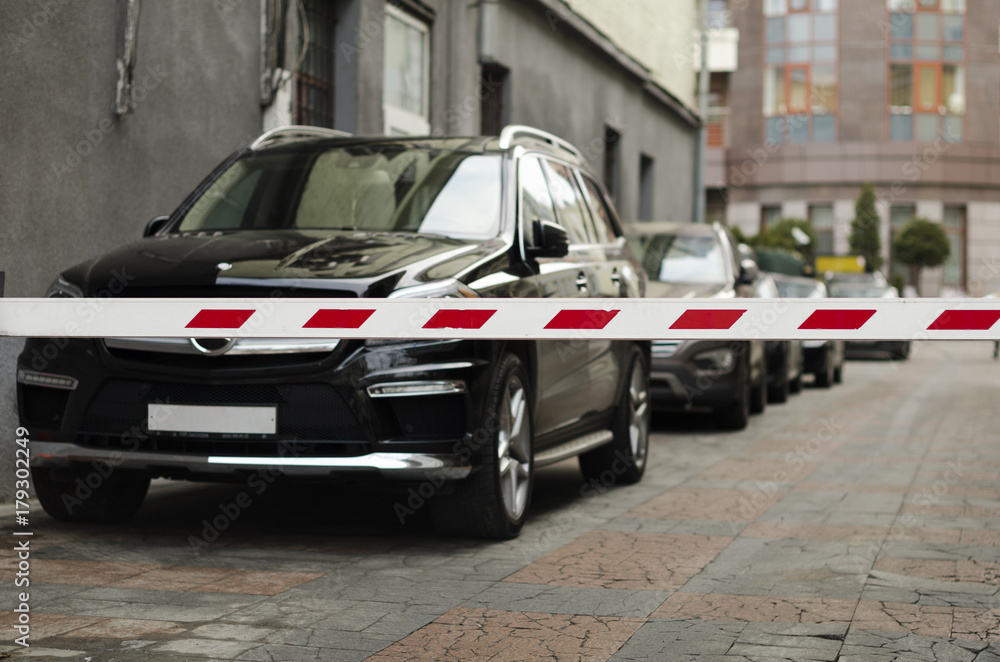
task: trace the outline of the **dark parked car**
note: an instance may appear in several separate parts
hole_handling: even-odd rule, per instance
[[[654,406],[660,408],[677,408],[712,411],[719,426],[729,429],[742,429],[746,427],[750,413],[760,413],[765,409],[767,400],[767,368],[763,341],[653,341],[651,392]],[[719,224],[653,223],[629,224],[626,233],[649,278],[648,293],[652,297],[675,298],[720,298],[753,297],[761,277],[754,261],[742,257],[736,241],[729,230]]]
[[[809,340],[801,342],[803,354],[803,372],[814,375],[816,386],[827,387],[842,381],[845,355],[845,342],[841,340]],[[825,298],[829,296],[827,288],[823,282],[810,278],[771,274],[783,298]]]
[[[769,340],[766,344],[768,383],[768,401],[772,403],[786,403],[790,394],[801,392],[804,367],[802,341],[791,341]],[[755,292],[758,297],[776,299],[782,297],[777,281],[782,276],[778,274],[762,273]]]
[[[316,340],[104,338],[60,341],[56,357],[38,362],[54,339],[30,339],[18,361],[19,418],[34,437],[34,485],[45,511],[60,519],[109,521],[128,518],[139,508],[152,477],[197,480],[312,479],[379,478],[409,481],[432,493],[430,514],[443,533],[503,538],[518,535],[529,505],[534,468],[576,456],[587,479],[639,481],[647,459],[649,343],[619,341]],[[268,133],[221,164],[169,218],[153,219],[143,239],[61,273],[48,296],[93,296],[118,274],[127,274],[127,284],[111,290],[121,297],[314,297],[321,300],[368,297],[640,297],[645,279],[625,240],[609,198],[576,149],[554,136],[526,127],[507,127],[499,138],[395,139],[355,138],[301,126]],[[81,478],[94,494],[74,501]],[[114,471],[90,478],[108,464]]]
[[[888,283],[880,272],[855,274],[835,274],[827,277],[827,286],[831,297],[869,298],[900,298],[899,291]],[[894,360],[907,360],[910,353],[910,341],[901,340],[897,341],[882,340],[878,341],[849,341],[846,345],[846,353],[849,358],[860,358],[872,356],[887,356]]]

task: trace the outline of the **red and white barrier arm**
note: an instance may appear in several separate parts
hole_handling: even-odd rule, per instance
[[[106,299],[0,299],[0,336],[31,337],[206,337],[431,339],[436,338],[490,339],[712,339],[725,340],[778,339],[908,340],[923,339],[1000,340],[1000,299],[741,299],[717,300],[662,299]]]

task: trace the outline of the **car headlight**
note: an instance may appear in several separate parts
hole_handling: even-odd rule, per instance
[[[453,278],[422,285],[409,287],[398,290],[389,294],[388,298],[480,298],[479,293]],[[365,341],[365,346],[370,348],[391,345],[432,345],[456,342],[451,340],[433,339],[416,341],[411,339],[370,339]]]
[[[409,287],[397,290],[388,295],[388,298],[479,298],[479,294],[468,286],[454,279],[448,279],[423,285]]]
[[[61,276],[52,283],[45,296],[48,298],[82,298],[84,295],[82,288],[68,281]]]
[[[697,354],[693,360],[696,368],[701,372],[709,374],[719,375],[731,372],[736,363],[735,356],[732,350],[723,348],[708,351]]]

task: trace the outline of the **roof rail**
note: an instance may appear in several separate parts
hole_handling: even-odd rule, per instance
[[[297,125],[288,125],[267,131],[257,138],[250,146],[251,149],[256,149],[270,142],[283,137],[351,137],[350,133],[322,127]]]
[[[499,146],[502,149],[508,149],[512,144],[515,138],[522,135],[536,138],[549,143],[555,146],[570,152],[583,161],[584,159],[582,152],[569,142],[552,134],[532,127],[520,125],[508,125],[501,131]]]

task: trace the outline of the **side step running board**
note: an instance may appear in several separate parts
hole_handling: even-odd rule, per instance
[[[542,467],[557,463],[570,457],[575,456],[613,441],[613,432],[605,430],[586,435],[549,449],[535,455],[535,468]]]

